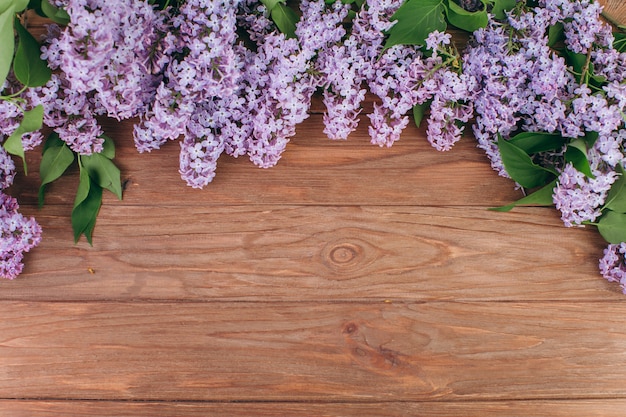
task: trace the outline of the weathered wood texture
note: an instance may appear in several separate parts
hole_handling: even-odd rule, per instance
[[[246,403],[150,402],[69,401],[0,401],[0,407],[9,417],[48,417],[52,415],[67,417],[142,417],[165,416],[190,417],[222,416],[237,417],[282,417],[286,416],[319,417],[344,416],[377,417],[417,416],[438,417],[456,416],[471,417],[568,417],[575,416],[598,417],[623,417],[626,406],[626,401],[585,400],[569,401],[548,400],[541,401],[455,402],[421,402],[324,403]]]
[[[604,6],[604,13],[612,22],[620,24],[626,24],[626,3],[622,0],[601,0],[598,2]]]
[[[565,229],[553,209],[526,208],[503,214],[486,210],[520,197],[509,180],[497,176],[469,136],[448,153],[436,153],[424,139],[424,130],[410,126],[402,140],[388,150],[369,145],[365,122],[347,142],[333,142],[323,137],[319,102],[314,113],[299,129],[277,167],[262,171],[243,159],[222,158],[215,181],[203,191],[186,188],[178,176],[178,144],[170,143],[149,155],[137,155],[131,142],[130,123],[104,125],[118,145],[118,161],[126,186],[123,202],[107,194],[95,231],[93,248],[82,241],[73,246],[69,219],[77,173],[50,185],[45,208],[36,209],[38,154],[29,153],[30,176],[20,176],[11,193],[19,197],[24,213],[36,216],[46,232],[43,243],[27,256],[24,274],[17,280],[0,282],[0,417],[86,416],[460,416],[624,416],[626,407],[626,300],[617,285],[604,282],[597,273],[597,261],[605,244],[593,229]],[[624,2],[606,0],[606,14],[626,22]]]
[[[0,300],[80,300],[139,299],[292,301],[297,300],[481,300],[623,300],[618,288],[598,276],[597,262],[604,245],[595,230],[565,229],[554,210],[539,208],[523,209],[510,213],[494,213],[483,208],[379,206],[336,207],[243,205],[214,207],[150,206],[122,206],[113,202],[101,210],[92,248],[83,242],[74,248],[68,218],[70,207],[50,207],[34,213],[45,228],[45,240],[28,258],[24,274],[14,282],[1,284]]]
[[[43,303],[3,302],[0,307],[3,320],[0,324],[0,398],[94,399],[232,401],[311,400],[325,401],[466,400],[585,399],[626,398],[626,334],[624,327],[626,303],[583,303],[545,302],[523,303],[308,303]]]

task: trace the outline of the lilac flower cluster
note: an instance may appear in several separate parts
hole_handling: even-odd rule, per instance
[[[613,36],[609,27],[600,20],[601,7],[597,3],[586,0],[542,0],[535,9],[516,8],[509,14],[506,22],[491,21],[487,28],[477,31],[464,57],[464,72],[474,76],[478,81],[476,94],[474,98],[476,121],[473,127],[479,146],[486,151],[494,169],[504,176],[508,175],[502,163],[497,144],[498,134],[506,139],[522,131],[556,133],[573,141],[593,133],[598,137],[586,151],[592,176],[585,175],[565,160],[565,148],[544,156],[552,162],[559,173],[552,198],[566,226],[579,226],[596,220],[601,216],[606,197],[612,185],[618,178],[617,168],[624,163],[623,145],[625,137],[623,115],[626,103],[625,89],[622,84],[626,77],[623,67],[626,57],[612,48]],[[564,28],[564,42],[569,54],[580,54],[585,64],[580,68],[574,68],[552,50],[548,36],[549,28],[559,22]],[[601,273],[611,281],[619,280],[617,271],[624,265],[623,252],[615,245],[610,245],[601,262]],[[592,84],[598,80],[606,80],[607,84],[602,87]]]
[[[20,124],[23,114],[20,107],[24,105],[20,98],[14,100],[2,98],[0,102],[0,277],[8,279],[15,279],[23,271],[23,259],[24,253],[29,251],[41,241],[41,228],[34,218],[27,218],[18,212],[19,206],[17,200],[4,192],[14,183],[16,166],[13,160],[2,145],[16,130]],[[23,148],[28,151],[41,143],[42,135],[38,131],[22,135]],[[11,94],[17,87],[11,77],[0,91]]]
[[[34,218],[25,218],[22,214],[18,212],[19,206],[16,199],[0,191],[0,277],[8,279],[14,279],[23,271],[23,259],[24,253],[29,251],[39,243],[41,239],[41,228]]]
[[[600,259],[599,268],[602,275],[610,282],[616,282],[620,284],[622,290],[626,295],[626,243],[622,243],[618,244],[609,244],[607,248],[604,251],[604,256]]]
[[[46,110],[45,124],[53,128],[75,153],[88,154],[102,151],[103,132],[96,119],[101,114],[121,120],[137,116],[144,113],[154,96],[161,77],[159,73],[168,58],[168,46],[172,41],[166,30],[164,14],[157,11],[145,0],[120,0],[115,7],[109,7],[106,2],[95,0],[66,0],[58,3],[65,8],[71,19],[64,31],[54,25],[50,26],[47,38],[42,50],[42,56],[53,70],[59,70],[45,87],[35,92],[38,96],[30,97],[34,102],[43,104]]]
[[[367,90],[377,98],[369,115],[371,142],[381,147],[394,145],[409,122],[409,114],[416,105],[428,107],[426,135],[431,145],[442,152],[452,148],[473,118],[473,134],[499,174],[507,177],[498,146],[500,136],[506,140],[521,132],[555,133],[571,141],[598,135],[585,151],[591,175],[586,175],[565,158],[566,147],[537,155],[535,162],[549,162],[558,174],[552,198],[566,226],[579,226],[601,219],[607,194],[619,176],[619,168],[624,162],[623,144],[626,137],[623,115],[626,111],[626,55],[615,51],[610,27],[600,21],[601,6],[591,0],[539,0],[533,8],[519,1],[503,22],[490,15],[488,26],[475,32],[463,56],[455,49],[449,34],[436,31],[427,36],[425,48],[408,45],[385,46],[386,34],[395,24],[392,17],[405,0],[365,0],[358,10],[342,1],[300,0],[300,16],[293,39],[279,31],[264,3],[257,0],[182,0],[161,11],[146,0],[118,0],[113,7],[102,0],[55,0],[51,3],[68,11],[70,22],[64,29],[50,25],[41,53],[55,73],[45,86],[21,92],[10,76],[1,91],[16,94],[16,100],[0,100],[0,140],[4,140],[18,128],[23,109],[44,105],[44,124],[55,130],[74,152],[86,155],[101,151],[104,140],[98,117],[110,117],[119,120],[135,118],[134,141],[138,152],[152,152],[170,140],[180,140],[179,173],[188,186],[201,189],[214,179],[220,155],[244,156],[263,169],[276,165],[299,124],[307,118],[313,93],[320,92],[325,106],[324,131],[330,139],[346,139],[357,127]],[[0,192],[3,259],[7,262],[0,268],[9,278],[20,272],[21,254],[38,242],[40,231],[34,222],[20,217],[15,200]],[[603,275],[626,286],[626,245],[610,245],[600,265]],[[548,34],[555,25],[561,25],[568,54],[583,56],[585,64],[575,68],[552,48]],[[0,190],[12,185],[16,164],[0,146]],[[41,143],[40,132],[29,132],[21,137],[26,151]],[[481,2],[464,0],[461,5],[471,11]]]

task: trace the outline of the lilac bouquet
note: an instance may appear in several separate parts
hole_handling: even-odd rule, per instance
[[[301,0],[295,5],[282,0],[117,0],[116,5],[100,0],[14,0],[0,7],[0,36],[17,49],[2,50],[0,62],[0,144],[0,184],[2,191],[12,184],[15,173],[14,159],[43,143],[39,200],[44,203],[46,185],[60,177],[70,165],[76,163],[81,171],[71,220],[76,241],[84,234],[90,243],[104,188],[122,198],[119,169],[115,166],[113,141],[104,135],[97,118],[135,119],[134,142],[139,152],[152,152],[170,140],[180,141],[180,175],[187,185],[201,189],[212,181],[221,154],[247,158],[264,169],[276,165],[299,124],[307,118],[312,96],[319,93],[325,106],[324,132],[332,140],[345,140],[357,127],[367,91],[376,97],[372,113],[367,116],[372,144],[392,147],[410,121],[427,123],[427,139],[436,150],[447,151],[464,135],[467,124],[497,173],[511,179],[528,193],[523,199],[495,210],[507,211],[518,205],[555,205],[566,226],[595,226],[609,244],[599,266],[604,277],[626,288],[626,200],[623,145],[626,134],[626,36],[601,20],[601,7],[593,0]],[[12,279],[21,272],[23,254],[40,242],[41,230],[34,220],[21,217],[16,200],[0,191],[1,244],[0,275]],[[52,20],[40,45],[20,23],[28,8]],[[470,33],[467,45],[460,50],[454,43],[448,26]],[[53,132],[46,138],[39,132],[45,124]]]

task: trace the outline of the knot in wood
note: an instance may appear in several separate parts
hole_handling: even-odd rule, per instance
[[[331,270],[342,275],[348,274],[352,274],[360,269],[367,263],[366,256],[367,251],[363,244],[355,240],[347,241],[345,240],[328,244],[322,252],[323,261]],[[334,278],[347,278],[348,276],[341,277],[339,275]]]
[[[350,243],[343,243],[331,249],[330,254],[330,259],[333,263],[341,265],[344,264],[348,264],[356,259],[362,252],[362,248],[354,244]]]

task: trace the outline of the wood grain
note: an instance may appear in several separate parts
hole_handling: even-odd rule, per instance
[[[564,228],[555,210],[544,208],[525,208],[509,213],[499,213],[480,208],[253,206],[188,207],[152,206],[121,206],[114,203],[102,208],[94,236],[94,248],[83,242],[74,247],[69,222],[69,208],[51,206],[38,213],[32,210],[44,228],[45,238],[38,248],[28,255],[25,272],[16,281],[0,281],[0,299],[29,300],[116,300],[159,299],[198,300],[417,300],[592,300],[623,299],[618,284],[608,284],[598,273],[597,262],[605,245],[595,230]]]
[[[476,417],[623,417],[626,406],[626,400],[604,400],[551,401],[441,402],[383,402],[361,403],[244,403],[150,402],[72,401],[0,401],[0,414],[9,417],[48,417],[52,415],[67,417],[145,417],[166,416],[189,417],[226,416],[233,417],[282,417],[286,416],[321,417],[357,416],[362,417],[388,417],[411,416],[446,417],[455,416]]]
[[[599,2],[603,5],[604,9],[604,15],[608,18],[613,22],[619,24],[626,24],[626,3],[622,0],[600,0]]]
[[[224,156],[219,160],[216,179],[203,190],[191,189],[181,180],[178,170],[180,148],[177,143],[170,142],[161,149],[148,154],[137,154],[132,139],[132,122],[114,124],[110,122],[105,126],[108,135],[116,139],[118,150],[116,161],[122,172],[122,179],[127,185],[121,205],[137,205],[156,200],[161,204],[188,206],[192,205],[211,206],[227,204],[386,205],[461,205],[465,206],[504,205],[521,197],[511,181],[497,176],[490,168],[484,153],[475,147],[474,139],[468,138],[446,153],[435,151],[424,138],[424,131],[413,127],[407,128],[404,137],[391,148],[382,149],[369,143],[366,126],[362,126],[348,141],[338,142],[322,137],[321,115],[313,115],[298,127],[298,134],[289,144],[278,165],[270,169],[260,169],[244,158],[236,159]],[[38,169],[40,158],[39,152],[30,152],[28,156],[29,176],[18,174],[15,186],[9,191],[25,205],[36,205],[39,185]],[[48,186],[47,204],[72,204],[78,178],[74,170],[72,175]],[[106,199],[116,200],[110,193],[106,193]]]
[[[497,176],[469,135],[449,153],[438,153],[426,142],[424,130],[411,126],[390,150],[369,145],[365,118],[348,141],[334,142],[323,137],[320,101],[315,99],[312,116],[300,126],[277,167],[261,171],[245,159],[221,158],[215,181],[202,191],[185,187],[178,174],[178,145],[172,142],[149,155],[137,155],[132,142],[132,122],[103,122],[106,132],[115,139],[126,189],[123,202],[106,195],[91,248],[83,241],[73,246],[69,219],[77,178],[76,171],[49,187],[46,208],[36,210],[38,152],[28,153],[29,177],[19,176],[10,193],[18,197],[25,215],[35,215],[46,231],[43,243],[27,255],[25,273],[15,281],[0,281],[0,417],[85,416],[385,416],[623,416],[626,409],[626,305],[618,287],[599,278],[596,264],[605,244],[593,229],[565,229],[553,209],[527,208],[504,214],[485,210],[521,197],[509,180]],[[626,22],[625,2],[605,0],[605,11],[614,20]],[[42,31],[41,20],[34,19],[32,29]]]
[[[0,303],[0,370],[0,398],[188,400],[201,401],[392,401],[457,400],[626,399],[626,331],[623,325],[626,308],[624,303],[423,303],[87,303],[5,303]]]

